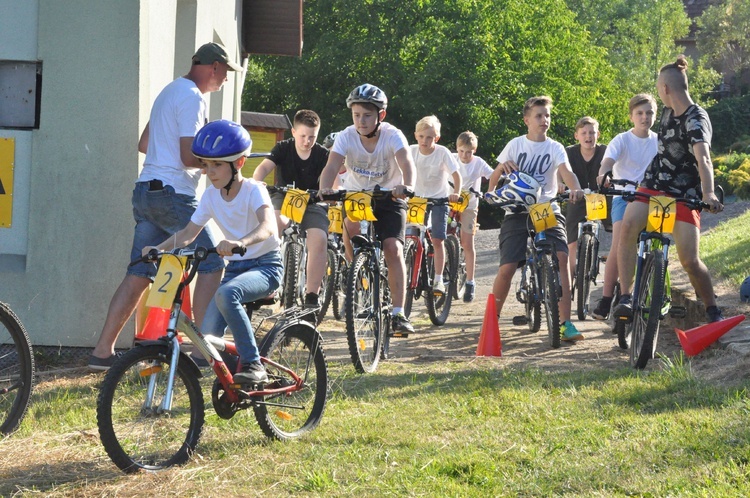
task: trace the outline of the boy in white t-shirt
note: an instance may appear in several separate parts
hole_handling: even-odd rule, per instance
[[[563,180],[570,189],[570,201],[575,202],[584,197],[578,180],[571,168],[563,145],[547,137],[550,124],[551,98],[546,96],[528,98],[524,106],[523,118],[528,130],[527,134],[513,139],[509,142],[498,157],[498,165],[489,180],[489,191],[494,191],[501,176],[518,170],[531,176],[541,185],[541,192],[536,202],[546,202],[556,197],[558,188],[557,179],[558,169]],[[518,265],[526,259],[527,224],[529,216],[527,212],[506,215],[501,226],[500,241],[500,266],[493,285],[493,291],[499,316]],[[582,340],[583,336],[570,321],[571,302],[568,265],[568,250],[563,218],[558,203],[552,203],[553,210],[558,218],[558,225],[545,231],[548,240],[554,243],[559,264],[562,293],[559,303],[560,330],[562,340],[569,341]]]
[[[416,123],[415,136],[418,143],[410,146],[410,151],[416,168],[415,195],[426,198],[439,198],[448,197],[449,202],[457,202],[460,197],[462,179],[453,156],[447,148],[436,143],[439,141],[441,124],[436,116],[432,115],[423,118]],[[433,292],[437,295],[445,295],[445,283],[442,278],[445,262],[444,241],[447,235],[447,225],[449,205],[429,205],[427,212],[430,222],[431,237],[434,251],[434,273]],[[449,177],[453,177],[452,186],[449,182]]]
[[[634,182],[641,182],[646,169],[656,155],[658,143],[657,134],[650,130],[655,121],[657,107],[654,97],[649,94],[638,94],[629,100],[629,117],[634,126],[629,131],[616,135],[608,145],[599,170],[600,179],[606,173],[611,171],[613,178],[630,180]],[[617,251],[611,249],[605,265],[603,291],[603,295],[595,308],[591,313],[592,317],[599,320],[607,320],[610,310],[618,275]],[[611,248],[617,248],[620,243],[620,229],[627,203],[619,195],[612,199],[611,215],[613,226]],[[636,190],[633,186],[614,186],[619,190]]]
[[[457,162],[464,189],[479,192],[481,187],[481,178],[491,178],[493,170],[482,158],[475,155],[478,145],[478,138],[472,131],[465,131],[460,134],[456,141],[457,152],[454,156]],[[467,303],[474,301],[475,291],[475,273],[476,257],[474,239],[477,228],[477,218],[479,199],[473,195],[470,195],[468,205],[460,215],[461,225],[460,240],[464,253],[467,277],[463,300]]]
[[[403,250],[406,209],[405,196],[413,184],[414,164],[408,151],[408,144],[402,132],[395,127],[384,122],[388,100],[384,92],[374,85],[364,84],[354,89],[347,98],[347,105],[351,110],[353,124],[337,134],[319,183],[322,195],[333,192],[332,187],[340,170],[345,166],[347,171],[346,190],[369,190],[377,186],[394,189],[393,196],[387,199],[379,199],[373,202],[373,211],[377,220],[373,224],[377,236],[382,242],[388,271],[388,278],[393,304],[392,329],[394,337],[406,337],[415,330],[403,313],[406,280]],[[359,224],[345,219],[345,228],[350,237],[359,233]]]
[[[243,177],[239,172],[251,147],[248,131],[232,121],[220,120],[209,123],[197,133],[191,150],[200,161],[212,185],[207,188],[188,225],[157,246],[157,250],[164,251],[189,245],[201,232],[211,218],[215,221],[224,237],[216,246],[218,254],[225,257],[228,262],[220,287],[209,304],[201,327],[202,333],[222,336],[227,325],[231,330],[240,356],[240,371],[232,376],[236,383],[257,385],[268,381],[268,377],[262,364],[251,324],[243,304],[263,298],[278,288],[282,277],[282,264],[275,212],[268,192],[262,183]],[[234,249],[244,250],[244,254],[233,254]],[[143,248],[144,256],[154,247]]]

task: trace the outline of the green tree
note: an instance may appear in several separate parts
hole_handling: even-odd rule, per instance
[[[617,84],[605,50],[594,45],[563,0],[375,0],[308,0],[305,5],[305,45],[301,59],[253,57],[245,91],[242,108],[268,112],[292,112],[305,106],[317,110],[323,122],[322,135],[352,124],[344,102],[350,90],[365,81],[384,88],[390,99],[387,119],[411,137],[416,120],[427,114],[436,114],[443,124],[442,143],[450,145],[459,133],[469,128],[480,136],[480,152],[488,158],[497,154],[509,139],[525,132],[521,116],[522,103],[531,95],[548,94],[556,101],[551,135],[565,143],[572,143],[574,123],[584,114],[599,118],[606,138],[627,128],[627,90]]]
[[[740,96],[745,94],[748,90],[747,86],[743,86],[741,78],[744,72],[750,69],[750,3],[746,0],[725,0],[724,2],[708,7],[697,21],[698,26],[697,41],[698,47],[704,55],[711,66],[720,71],[729,71],[732,75],[734,82],[730,87],[732,96]]]

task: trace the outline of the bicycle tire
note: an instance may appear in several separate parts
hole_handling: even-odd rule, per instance
[[[18,428],[28,409],[34,385],[35,367],[33,352],[27,332],[19,319],[7,304],[0,302],[0,434],[9,434]]]
[[[381,298],[381,325],[383,330],[382,335],[381,360],[386,360],[390,358],[391,322],[391,314],[392,306],[389,285],[387,278],[387,273],[381,270],[381,284],[379,290]]]
[[[405,278],[406,282],[405,291],[403,311],[406,318],[410,317],[414,299],[415,299],[415,286],[412,279],[413,273],[413,269],[416,264],[416,244],[414,240],[410,238],[407,238],[404,248],[405,270]],[[415,283],[418,287],[419,282]]]
[[[454,235],[450,235],[446,240],[448,249],[453,255],[455,263],[455,272],[451,281],[451,290],[453,299],[459,300],[463,298],[465,291],[465,287],[467,279],[465,256],[463,249],[458,238]]]
[[[545,306],[545,312],[547,323],[549,341],[551,348],[559,348],[561,344],[561,337],[559,315],[559,307],[560,291],[559,277],[556,265],[555,266],[556,258],[553,254],[543,254],[541,258],[541,278],[543,298]]]
[[[589,233],[583,233],[578,242],[578,250],[576,266],[576,287],[575,291],[577,308],[577,315],[579,320],[583,321],[587,318],[589,309],[591,280],[591,275],[594,274],[591,266],[598,263],[594,254],[594,244],[593,235]]]
[[[338,259],[334,250],[330,246],[327,250],[327,265],[321,285],[321,293],[319,297],[321,308],[318,314],[317,324],[319,324],[323,320],[332,301],[333,296],[335,293],[336,278]]]
[[[269,378],[266,389],[272,389],[295,384],[295,380],[284,368],[291,370],[303,381],[300,389],[287,393],[265,396],[261,402],[253,406],[255,417],[261,429],[266,436],[273,439],[283,441],[297,438],[318,426],[323,416],[327,402],[328,388],[328,378],[327,363],[320,334],[310,325],[296,323],[278,331],[272,339],[265,342],[261,348],[260,353]]]
[[[332,308],[334,317],[338,320],[344,319],[343,306],[345,297],[346,285],[346,273],[348,266],[346,260],[339,255],[337,255],[338,262],[335,277],[335,291],[332,297]]]
[[[375,280],[370,261],[375,255],[367,250],[356,255],[349,271],[345,301],[346,332],[351,360],[356,370],[361,373],[371,373],[375,371],[379,363],[383,328],[380,323],[382,319],[379,300],[374,294],[375,286]]]
[[[637,369],[644,369],[650,359],[654,357],[658,338],[658,333],[661,315],[661,311],[664,300],[665,272],[664,253],[660,250],[653,250],[647,254],[643,265],[641,283],[638,295],[633,306],[633,319],[631,323],[630,360],[631,366]]]
[[[284,269],[282,293],[282,306],[286,309],[301,303],[297,303],[297,293],[299,273],[298,268],[300,263],[302,247],[297,243],[291,242],[287,245],[284,260]]]
[[[197,367],[184,356],[178,361],[172,397],[171,410],[167,413],[160,412],[160,404],[165,393],[167,377],[172,367],[171,346],[157,344],[135,347],[118,359],[106,373],[97,401],[97,421],[101,442],[112,461],[124,472],[133,473],[142,470],[154,471],[185,463],[193,453],[200,439],[205,419],[204,404]],[[147,395],[151,381],[155,390],[148,400]]]
[[[526,293],[525,303],[524,304],[528,327],[530,332],[535,333],[539,332],[541,325],[541,295],[537,286],[536,280],[533,276],[535,270],[533,265],[527,263],[523,271],[522,282],[522,287],[525,287]]]
[[[425,291],[425,302],[431,322],[437,326],[441,326],[445,324],[449,315],[452,303],[451,288],[451,283],[452,276],[455,272],[455,267],[456,263],[453,255],[448,251],[446,245],[444,269],[442,275],[443,281],[449,282],[445,292],[438,297],[429,285]],[[433,276],[432,280],[433,284],[435,280],[434,273],[434,257],[427,257],[427,274]]]

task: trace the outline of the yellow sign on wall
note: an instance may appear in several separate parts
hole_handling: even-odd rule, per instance
[[[11,228],[12,219],[14,164],[14,160],[15,142],[13,138],[0,138],[0,228]]]

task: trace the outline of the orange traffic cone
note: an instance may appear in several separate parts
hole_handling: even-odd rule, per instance
[[[490,292],[488,299],[479,340],[477,349],[476,356],[501,356],[502,347],[500,333],[497,319],[497,315],[494,295]]]
[[[683,349],[687,356],[695,356],[701,352],[727,332],[745,319],[745,314],[733,317],[701,326],[685,331],[675,328],[675,330]]]

